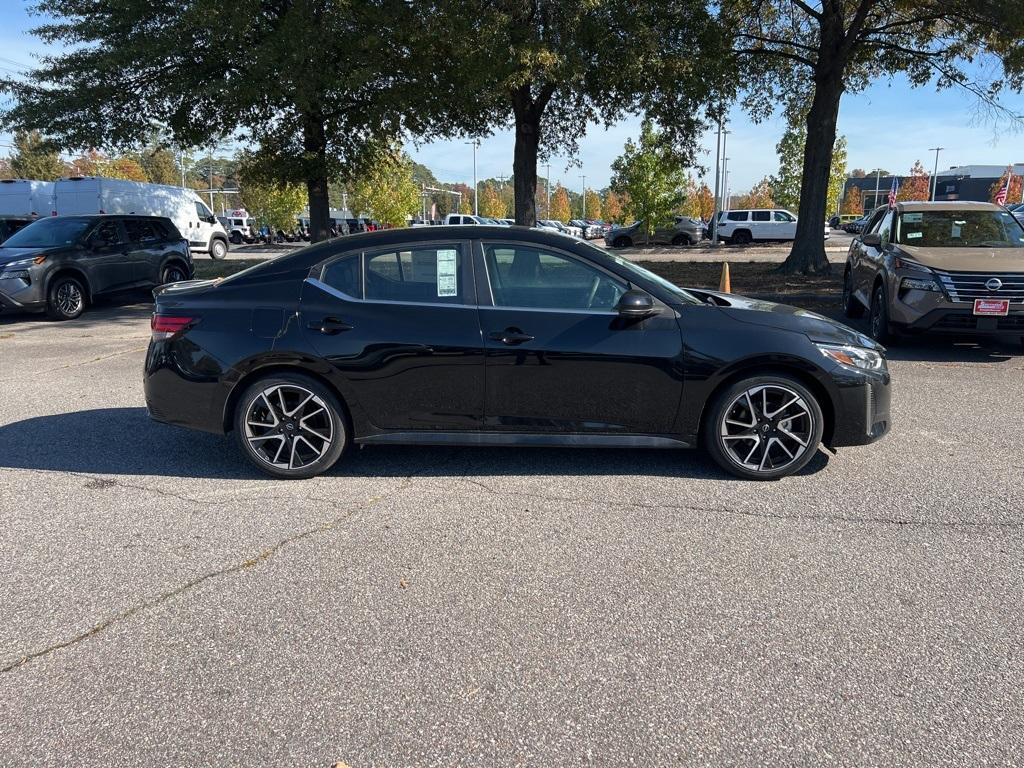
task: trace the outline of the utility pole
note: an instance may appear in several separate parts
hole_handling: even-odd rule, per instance
[[[550,218],[551,193],[550,186],[550,162],[546,164],[546,202],[545,217]]]
[[[939,147],[929,149],[928,151],[935,151],[935,160],[931,183],[930,200],[934,202],[937,185],[937,172],[939,153],[945,148]]]
[[[712,218],[710,230],[711,243],[713,247],[717,247],[718,243],[717,235],[719,207],[721,159],[721,150],[723,127],[723,120],[720,118],[718,122],[718,126],[716,142],[716,160],[714,202]]]
[[[873,203],[872,210],[878,206],[878,200],[880,185],[880,169],[875,168],[876,179],[876,183]]]
[[[210,209],[214,210],[213,193],[213,165],[212,148],[208,160],[209,195],[210,205]]]
[[[586,176],[581,174],[583,189],[581,198],[582,204],[582,219],[585,223],[586,219]]]
[[[478,201],[477,168],[477,149],[479,145],[479,139],[473,139],[471,142],[464,142],[473,146],[473,179],[474,183],[473,188],[474,193],[473,197],[474,215],[479,216]]]
[[[729,158],[727,156],[723,158],[723,211],[730,211],[729,179],[728,173],[728,162]]]

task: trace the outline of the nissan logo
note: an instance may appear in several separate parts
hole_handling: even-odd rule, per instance
[[[997,278],[990,278],[985,284],[986,288],[990,291],[994,292],[999,290],[1003,285],[1001,280]]]

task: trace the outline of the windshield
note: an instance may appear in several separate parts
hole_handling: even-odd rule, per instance
[[[40,248],[66,246],[78,242],[91,223],[90,219],[54,217],[38,220],[22,229],[3,243],[3,247],[14,248]]]
[[[703,302],[685,290],[654,273],[634,263],[587,241],[586,246],[599,254],[601,258],[612,262],[625,270],[630,275],[655,283],[669,293],[673,299],[685,304],[703,304]]]
[[[896,239],[899,244],[922,247],[997,247],[1024,248],[1024,229],[1011,214],[1005,211],[983,210],[937,210],[933,211],[906,211],[900,216]]]

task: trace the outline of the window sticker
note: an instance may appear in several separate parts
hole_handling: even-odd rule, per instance
[[[923,237],[923,232],[907,232],[906,235],[907,239],[915,239]]]
[[[923,217],[923,212],[905,212],[903,215],[903,221],[909,223],[918,223],[922,221]]]
[[[437,250],[437,297],[448,297],[457,295],[456,249],[451,249]]]

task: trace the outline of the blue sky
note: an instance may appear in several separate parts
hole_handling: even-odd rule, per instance
[[[1024,133],[978,121],[971,99],[958,90],[912,89],[902,77],[878,81],[863,93],[845,95],[840,111],[839,132],[848,138],[849,168],[882,168],[905,173],[917,159],[930,170],[935,157],[927,148],[942,146],[939,168],[971,164],[1005,164],[1024,161]],[[740,193],[778,168],[774,148],[785,127],[778,118],[755,125],[738,107],[732,114],[728,147],[731,192]],[[551,178],[572,189],[581,190],[583,173],[588,187],[600,188],[608,184],[611,163],[621,151],[626,139],[639,133],[639,117],[625,119],[609,129],[593,125],[581,142],[578,158],[582,168],[572,164],[572,158],[551,158]],[[38,20],[29,16],[25,0],[0,0],[0,72],[7,74],[33,62],[33,54],[45,53],[45,46],[28,32]],[[441,181],[472,181],[472,148],[460,140],[406,146],[415,159],[431,168]],[[513,138],[510,132],[502,131],[483,139],[477,157],[479,179],[511,174]],[[702,137],[702,165],[714,166],[714,131]],[[1018,113],[1024,113],[1024,96],[1015,94],[1003,99]],[[0,134],[0,153],[6,153],[10,137]]]

